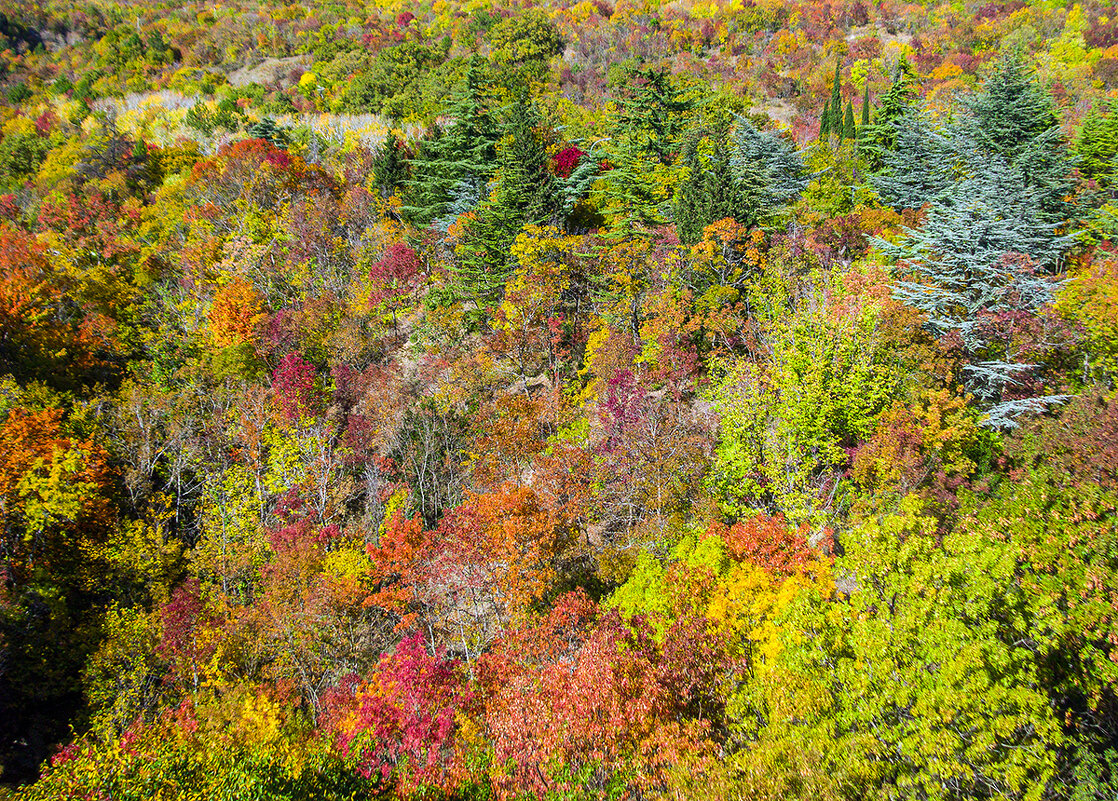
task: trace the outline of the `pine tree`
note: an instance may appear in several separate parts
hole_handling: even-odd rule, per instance
[[[618,129],[632,138],[632,142],[640,153],[665,165],[671,164],[694,103],[684,97],[682,91],[665,69],[634,69],[629,71],[629,95],[618,99],[620,109]]]
[[[861,114],[861,125],[863,129],[870,124],[870,105],[869,84],[868,77],[865,86]]]
[[[1019,52],[1003,57],[980,91],[966,103],[970,114],[968,133],[983,149],[1010,159],[1016,158],[1036,137],[1058,124],[1050,95],[1035,80],[1031,70]]]
[[[268,142],[275,147],[281,149],[286,149],[288,145],[287,137],[283,131],[275,122],[272,118],[267,116],[257,122],[253,122],[245,131],[252,138],[262,139]]]
[[[896,66],[890,88],[881,98],[872,123],[867,126],[859,140],[859,151],[861,156],[867,160],[872,168],[879,168],[887,152],[893,149],[897,134],[897,126],[900,120],[911,111],[916,93],[916,73],[906,58],[902,57]]]
[[[820,119],[819,140],[826,140],[830,134],[831,124],[831,117],[830,100],[828,99],[825,103]]]
[[[841,60],[836,59],[835,73],[829,105],[830,111],[830,118],[828,126],[828,130],[830,134],[837,136],[841,139],[844,133],[843,126],[841,84]]]
[[[710,137],[694,138],[689,140],[684,152],[683,163],[686,178],[680,182],[673,203],[673,217],[681,243],[690,244],[700,241],[705,227],[720,219],[732,217],[748,225],[756,223],[756,215],[750,212],[749,202],[751,175],[744,175],[741,170],[734,171],[725,143],[727,131]],[[704,159],[699,152],[700,143],[705,143],[710,152],[709,158]]]
[[[684,244],[692,244],[700,241],[703,228],[711,222],[710,199],[708,173],[700,159],[697,139],[691,138],[686,145],[681,165],[686,177],[680,182],[675,195],[673,207],[673,215],[679,240]]]
[[[509,248],[525,225],[555,222],[558,209],[558,194],[555,178],[548,169],[547,142],[543,134],[543,121],[533,100],[525,97],[512,104],[502,125],[502,135],[498,148],[497,182],[491,199],[481,204],[472,220],[468,221],[458,252],[458,263],[453,269],[455,287],[459,295],[483,304],[498,298],[512,270]]]
[[[454,195],[464,185],[484,185],[492,174],[495,164],[495,151],[497,128],[490,113],[488,92],[483,83],[480,65],[476,57],[471,59],[465,78],[456,91],[446,112],[453,120],[445,129],[425,140],[415,157],[402,211],[413,223],[426,225],[445,214]]]
[[[652,172],[652,164],[643,156],[640,144],[635,136],[621,135],[613,142],[609,158],[610,168],[605,174],[602,189],[600,206],[602,214],[609,222],[608,237],[615,239],[629,239],[641,237],[651,228],[661,225],[665,222],[660,209],[660,199]]]
[[[950,138],[935,128],[930,117],[919,112],[911,112],[896,123],[897,130],[895,148],[885,154],[881,171],[870,177],[870,182],[884,202],[895,209],[917,209],[940,198],[953,184],[955,177],[953,170],[958,155]]]
[[[407,146],[397,135],[393,134],[386,138],[376,152],[372,167],[373,179],[381,194],[386,199],[399,192],[409,179],[410,173],[408,159]]]
[[[1052,236],[1056,230],[1066,230],[1077,212],[1070,199],[1075,193],[1073,170],[1076,165],[1058,121],[1050,94],[1036,81],[1032,71],[1019,54],[1005,56],[983,86],[966,104],[969,113],[959,124],[960,148],[971,172],[981,171],[986,161],[994,156],[1006,159],[1019,171],[1026,186],[1035,193],[1037,204],[1033,212],[1037,222]]]
[[[770,210],[795,200],[807,185],[808,179],[802,158],[793,145],[783,137],[771,131],[760,132],[746,117],[737,116],[736,119],[731,152],[731,165],[736,175],[744,176],[752,164],[758,166],[763,177],[764,191],[763,205]],[[739,219],[743,224],[747,220]]]
[[[853,140],[857,137],[854,116],[852,108],[852,103],[848,103],[846,109],[843,130],[843,138],[849,140]]]
[[[1085,118],[1077,140],[1075,148],[1079,158],[1079,170],[1085,178],[1096,181],[1102,189],[1112,189],[1118,187],[1118,106],[1110,106],[1105,114],[1100,114],[1097,108],[1093,108]]]
[[[1005,312],[1035,312],[1052,300],[1054,284],[1031,269],[1028,262],[1006,257],[1009,253],[1024,254],[1040,266],[1052,264],[1069,244],[1069,238],[1055,236],[1038,222],[1039,192],[1026,186],[1019,169],[996,155],[985,162],[983,169],[961,180],[929,207],[922,229],[909,231],[897,246],[880,240],[876,244],[906,267],[910,276],[895,283],[894,297],[927,314],[927,327],[937,336],[956,334],[961,339],[967,364],[964,368],[966,386],[988,409],[988,426],[1011,428],[1022,411],[1035,410],[1060,398],[1032,398],[1025,402],[1004,400],[1003,394],[1032,366],[1013,361],[1012,355],[994,352],[982,325],[984,315]]]

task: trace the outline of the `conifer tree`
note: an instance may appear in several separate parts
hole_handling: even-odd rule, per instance
[[[694,103],[685,97],[682,91],[665,69],[634,69],[629,71],[629,94],[618,99],[620,109],[618,129],[629,137],[640,153],[665,165],[671,164]]]
[[[601,205],[601,212],[610,223],[609,232],[610,237],[625,239],[639,236],[648,229],[664,223],[649,161],[643,156],[641,147],[635,136],[621,135],[612,145],[609,168],[604,177]]]
[[[935,128],[930,118],[924,113],[911,112],[897,122],[896,147],[885,154],[881,171],[870,176],[870,182],[884,202],[895,209],[918,209],[928,203],[937,201],[953,184],[955,177],[953,170],[958,154],[949,136]]]
[[[848,103],[846,109],[843,130],[843,138],[849,140],[854,140],[856,137],[856,130],[854,117],[852,107],[852,103]]]
[[[373,163],[373,179],[383,197],[387,198],[399,193],[410,177],[407,150],[407,146],[395,133],[386,138],[376,152]]]
[[[865,84],[861,115],[861,125],[863,129],[870,124],[870,109],[869,86],[868,77]]]
[[[404,214],[415,223],[425,225],[444,215],[457,194],[461,196],[465,188],[483,186],[492,174],[495,164],[495,149],[497,130],[489,109],[489,99],[478,61],[474,57],[470,62],[466,75],[451,101],[446,115],[453,119],[444,129],[425,141],[416,154],[403,208]]]
[[[829,105],[830,111],[830,117],[828,128],[830,133],[837,136],[841,139],[843,135],[843,117],[841,87],[841,60],[836,59],[835,73]]]
[[[960,148],[971,171],[981,171],[985,162],[994,155],[1004,158],[1018,169],[1025,185],[1035,193],[1036,203],[1034,214],[1038,223],[1052,236],[1056,230],[1065,230],[1075,213],[1074,204],[1068,201],[1075,193],[1073,174],[1075,162],[1058,121],[1050,94],[1036,80],[1032,70],[1019,53],[1004,57],[979,91],[966,104],[970,116],[963,118],[959,127]]]
[[[275,147],[281,149],[286,149],[288,145],[287,137],[283,131],[271,117],[266,116],[259,121],[253,123],[246,129],[246,133],[251,137],[265,140]]]
[[[688,141],[683,158],[683,166],[686,176],[680,183],[673,202],[673,217],[677,227],[677,235],[683,244],[692,244],[701,240],[703,228],[718,220],[731,216],[748,225],[756,223],[755,215],[749,211],[750,188],[759,181],[751,180],[756,170],[748,173],[732,168],[730,157],[724,144],[728,130],[709,138],[693,138]],[[705,160],[699,153],[700,144],[705,144],[711,153]]]
[[[967,105],[970,115],[967,133],[985,150],[1013,160],[1036,138],[1059,123],[1049,93],[1037,83],[1020,52],[1003,57],[978,93],[972,96]]]
[[[1097,108],[1093,108],[1085,118],[1075,147],[1079,160],[1079,170],[1085,178],[1096,181],[1102,189],[1113,189],[1118,186],[1118,107],[1111,106],[1105,114],[1100,114]]]
[[[698,141],[694,137],[687,142],[681,164],[686,176],[679,184],[674,200],[673,214],[679,241],[684,244],[692,244],[700,240],[703,228],[710,223],[712,211],[712,198],[709,172],[705,169],[699,156]]]
[[[680,242],[688,244],[700,241],[704,226],[730,216],[746,228],[760,225],[782,206],[795,199],[807,184],[803,163],[795,149],[779,135],[758,131],[747,118],[738,117],[728,148],[725,144],[727,133],[716,134],[707,139],[692,139],[686,147],[684,157],[685,179],[681,182],[674,199],[673,214]],[[702,141],[706,152],[699,153]]]
[[[1023,254],[1041,266],[1053,264],[1069,243],[1069,238],[1056,236],[1038,221],[1039,191],[1025,186],[1020,171],[1000,157],[992,156],[981,170],[965,178],[929,207],[922,229],[906,231],[907,235],[897,246],[878,240],[878,245],[907,268],[910,277],[895,284],[894,297],[927,314],[927,326],[937,336],[957,334],[962,343],[967,363],[964,368],[967,389],[988,407],[988,425],[1003,428],[1013,427],[1019,413],[1044,407],[1045,398],[1005,402],[1003,395],[1031,365],[1016,363],[1010,354],[993,352],[982,324],[984,315],[1008,312],[1035,312],[1051,301],[1054,285],[1043,276],[1034,274],[1028,261],[1010,258],[1006,254]]]
[[[872,168],[880,167],[887,152],[893,149],[896,139],[898,122],[911,111],[916,93],[916,73],[906,58],[902,57],[896,66],[890,88],[881,98],[872,122],[863,132],[859,140],[859,152],[869,163]]]
[[[830,134],[831,122],[831,118],[830,99],[825,102],[824,108],[821,115],[820,121],[819,140],[826,140]]]
[[[499,296],[511,272],[510,246],[525,225],[555,222],[558,195],[555,179],[547,167],[548,157],[542,119],[534,102],[529,98],[521,98],[512,105],[502,125],[503,135],[498,146],[497,183],[491,198],[482,204],[468,223],[458,252],[459,260],[453,271],[457,293],[483,304]]]

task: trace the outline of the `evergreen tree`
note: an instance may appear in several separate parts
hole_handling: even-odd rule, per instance
[[[1038,84],[1020,53],[1004,56],[981,90],[966,103],[970,113],[968,133],[983,149],[1014,160],[1035,138],[1057,125],[1058,121],[1049,93]]]
[[[510,246],[525,225],[556,222],[558,194],[555,178],[548,169],[547,141],[544,135],[543,121],[535,104],[530,98],[522,98],[512,105],[502,125],[502,135],[498,148],[497,182],[492,197],[481,205],[473,218],[467,222],[462,241],[458,248],[458,263],[453,269],[457,293],[481,303],[489,302],[499,297],[513,267],[510,257]]]
[[[994,352],[981,324],[985,314],[1008,312],[1034,312],[1051,301],[1054,284],[1019,259],[1007,258],[1007,254],[1024,254],[1039,266],[1052,265],[1069,243],[1068,237],[1058,237],[1038,222],[1039,192],[1027,186],[1019,169],[999,157],[992,157],[982,170],[964,178],[930,206],[921,230],[906,230],[906,236],[897,246],[878,240],[878,245],[910,271],[907,279],[896,282],[893,296],[927,314],[927,325],[935,335],[957,334],[961,340],[967,362],[964,368],[967,388],[988,407],[988,425],[1005,428],[1013,427],[1018,413],[1043,407],[1046,400],[1004,401],[1003,394],[1031,365],[1016,363],[1009,354]]]
[[[461,198],[463,186],[484,185],[492,174],[495,164],[495,148],[498,132],[489,110],[489,100],[478,60],[472,58],[465,77],[452,98],[446,115],[453,119],[446,127],[423,142],[413,162],[412,175],[408,182],[403,212],[413,223],[426,225],[445,214],[456,194]]]
[[[953,169],[958,155],[950,138],[936,129],[927,115],[917,112],[911,112],[896,123],[897,130],[895,148],[885,154],[881,171],[870,177],[870,182],[885,203],[897,210],[921,208],[924,204],[938,200],[953,183],[955,178]]]
[[[602,213],[609,222],[609,237],[624,239],[642,236],[649,228],[661,225],[665,222],[660,207],[660,199],[651,169],[653,165],[642,155],[640,143],[635,136],[621,135],[612,145],[610,157],[610,169],[605,173],[600,204]]]
[[[275,147],[281,149],[286,149],[288,146],[287,138],[282,128],[279,127],[272,118],[266,116],[257,122],[251,124],[246,131],[250,137],[265,140]]]
[[[828,125],[828,130],[830,134],[837,136],[841,139],[844,133],[843,128],[841,85],[841,60],[836,59],[835,73],[829,105],[830,113],[830,119]]]
[[[686,245],[701,241],[703,228],[718,220],[731,216],[750,226],[757,221],[749,209],[749,188],[753,183],[753,173],[743,174],[741,170],[734,171],[724,143],[727,131],[709,138],[691,138],[684,151],[683,166],[686,177],[680,183],[673,202],[673,216],[680,241]],[[698,150],[701,143],[710,151],[708,158],[704,158]]]
[[[1093,108],[1084,119],[1075,147],[1079,160],[1079,170],[1085,178],[1096,181],[1101,188],[1112,190],[1118,186],[1118,108],[1111,106],[1105,114],[1100,114],[1097,108]]]
[[[709,171],[705,168],[699,155],[698,141],[692,137],[686,145],[681,165],[686,177],[679,183],[674,200],[673,215],[679,240],[684,244],[693,244],[701,239],[703,228],[711,222],[712,197]]]
[[[629,71],[629,93],[618,99],[620,109],[618,130],[631,138],[638,152],[665,165],[671,165],[694,104],[691,100],[687,99],[665,69],[634,69]]]
[[[869,82],[867,77],[865,86],[862,106],[861,111],[861,125],[863,129],[869,126],[871,117],[870,116]]]
[[[779,208],[796,198],[807,184],[803,163],[795,149],[779,135],[758,131],[747,118],[738,117],[728,148],[725,134],[716,134],[708,138],[695,138],[688,142],[683,161],[685,177],[680,183],[673,202],[673,216],[681,243],[689,244],[699,241],[704,227],[720,219],[731,217],[744,226],[751,227],[764,223]]]
[[[852,103],[848,103],[846,109],[843,128],[843,138],[849,140],[854,140],[857,134],[855,124],[854,116],[852,108]]]
[[[877,169],[881,166],[887,152],[893,149],[898,131],[897,126],[900,120],[912,110],[916,92],[916,74],[908,60],[902,57],[896,66],[890,88],[881,99],[872,123],[867,126],[859,140],[859,152],[868,162],[871,168]]]
[[[977,173],[984,169],[985,162],[992,157],[1003,157],[1018,169],[1026,186],[1033,191],[1037,204],[1033,211],[1036,221],[1051,235],[1058,230],[1066,230],[1076,213],[1073,203],[1068,200],[1075,192],[1073,173],[1075,163],[1057,119],[1049,93],[1040,86],[1020,55],[1005,56],[981,89],[966,104],[969,114],[961,120],[958,131],[959,146],[970,171]]]
[[[793,145],[780,135],[771,131],[761,132],[746,118],[738,116],[736,121],[732,143],[730,162],[735,175],[742,179],[754,168],[759,168],[763,186],[759,203],[764,210],[771,210],[795,200],[807,185],[808,181],[803,161]],[[739,217],[738,221],[748,225],[747,220]]]
[[[826,140],[830,134],[831,126],[831,117],[830,100],[828,99],[825,103],[820,119],[819,140]]]
[[[407,146],[397,135],[393,134],[386,138],[376,152],[372,166],[373,179],[381,194],[386,199],[399,192],[409,179],[410,175]]]

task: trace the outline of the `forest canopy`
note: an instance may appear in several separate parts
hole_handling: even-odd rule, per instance
[[[1102,0],[902,3],[895,0],[654,0],[216,3],[14,0],[0,14],[0,799],[830,799],[1110,799],[1118,786],[1118,14]]]

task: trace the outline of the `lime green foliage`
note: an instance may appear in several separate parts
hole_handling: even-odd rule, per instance
[[[720,439],[709,483],[724,513],[736,518],[757,511],[785,514],[792,522],[822,522],[832,509],[835,481],[848,456],[844,449],[869,436],[878,415],[898,392],[901,378],[878,333],[878,309],[868,304],[850,313],[841,313],[823,289],[814,289],[802,298],[790,316],[772,321],[766,329],[767,352],[763,360],[741,359],[728,364],[708,395],[720,417]]]
[[[87,663],[83,676],[86,693],[92,712],[91,727],[102,736],[117,737],[142,715],[153,713],[160,699],[163,667],[155,652],[159,634],[158,625],[143,608],[120,608],[114,606],[106,612],[103,624],[105,639]]]
[[[1047,784],[1055,780],[1056,757],[1065,737],[1040,684],[1042,673],[1029,637],[1030,599],[1018,579],[1020,566],[1010,546],[964,532],[950,535],[939,548],[934,535],[935,524],[909,499],[897,514],[863,524],[844,539],[846,555],[834,566],[851,595],[835,604],[809,592],[798,595],[781,622],[786,626],[781,666],[823,688],[830,703],[815,716],[802,721],[803,735],[830,760],[847,793],[926,798],[967,797],[990,790],[1005,798],[1039,798]]]
[[[306,739],[307,720],[286,713],[278,702],[249,690],[214,699],[198,707],[188,704],[176,709],[165,723],[131,731],[119,740],[103,742],[87,737],[73,743],[54,758],[43,779],[15,796],[22,801],[43,801],[84,796],[120,801],[243,801],[247,799],[349,801],[373,797],[378,782],[355,773],[331,747],[328,740]]]

